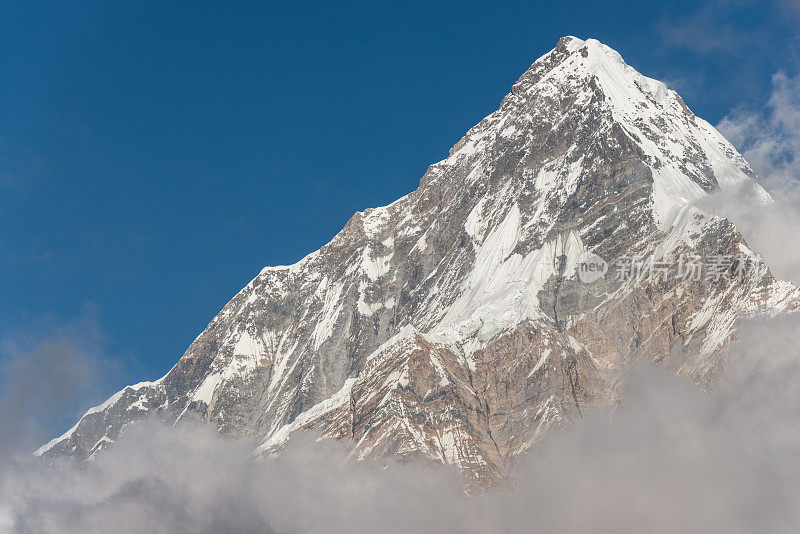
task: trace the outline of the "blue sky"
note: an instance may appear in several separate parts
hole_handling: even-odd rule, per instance
[[[355,211],[388,203],[414,189],[428,165],[441,159],[466,130],[495,109],[516,78],[563,35],[594,37],[617,49],[631,66],[676,88],[697,114],[716,124],[734,108],[763,109],[770,95],[772,74],[781,71],[795,77],[800,53],[800,2],[731,2],[571,2],[567,3],[429,2],[401,6],[379,2],[258,4],[135,2],[4,2],[0,7],[0,336],[36,332],[37,325],[72,321],[90,316],[103,333],[103,351],[123,361],[125,368],[102,395],[131,380],[154,379],[165,373],[224,304],[265,265],[292,263],[330,240]]]

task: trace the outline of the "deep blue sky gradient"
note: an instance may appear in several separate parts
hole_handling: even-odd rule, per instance
[[[737,105],[764,106],[774,71],[796,71],[800,14],[797,2],[582,2],[422,2],[411,6],[378,2],[317,3],[19,2],[0,3],[0,331],[23,329],[45,316],[67,321],[91,305],[106,335],[107,350],[130,361],[132,371],[120,381],[158,378],[169,369],[218,310],[265,265],[292,263],[331,239],[355,211],[388,203],[414,189],[428,165],[441,159],[466,130],[494,110],[517,77],[563,35],[595,37],[618,50],[631,66],[676,88],[694,111],[714,124]]]

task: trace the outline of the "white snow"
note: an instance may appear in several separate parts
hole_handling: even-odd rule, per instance
[[[348,378],[340,390],[330,397],[324,400],[298,415],[292,422],[283,426],[275,432],[265,441],[255,449],[254,454],[259,454],[263,452],[269,451],[287,442],[291,433],[323,415],[349,402],[351,388],[356,379],[354,378]]]
[[[191,400],[194,401],[204,402],[206,405],[210,405],[213,397],[213,395],[217,388],[223,381],[222,373],[213,373],[208,375],[197,389],[196,389],[192,395]]]
[[[233,349],[233,356],[245,356],[255,358],[264,353],[265,351],[264,345],[262,341],[250,335],[247,331],[243,331],[240,335]]]
[[[342,310],[341,298],[344,287],[342,283],[334,283],[331,287],[327,288],[323,291],[324,295],[324,299],[322,311],[312,333],[312,338],[314,349],[318,349],[326,339],[332,335],[335,324]]]
[[[565,273],[566,277],[573,276],[578,259],[585,249],[579,237],[574,231],[562,236],[523,256],[512,252],[520,237],[520,211],[515,203],[503,220],[489,235],[477,250],[474,268],[459,290],[459,296],[433,331],[437,335],[452,339],[477,336],[482,342],[526,319],[541,316],[537,294],[556,271],[559,256],[566,255]]]
[[[127,388],[115,393],[115,394],[103,403],[97,406],[91,408],[85,412],[75,425],[62,435],[53,439],[35,451],[33,455],[40,456],[59,442],[69,438],[76,431],[78,426],[83,419],[88,416],[95,413],[101,412],[118,402]],[[145,382],[136,385],[142,388],[142,384],[149,384]]]
[[[368,237],[373,238],[386,226],[390,218],[388,207],[381,207],[377,208],[365,210],[362,220],[363,230]]]
[[[371,247],[367,246],[362,250],[361,268],[370,280],[376,281],[377,280],[388,273],[390,269],[392,254],[381,256],[380,255],[374,256],[372,254]]]
[[[147,401],[147,395],[140,395],[140,397],[133,403],[126,408],[127,412],[135,409],[142,411],[147,411],[147,407],[144,405]]]
[[[534,367],[527,376],[528,379],[533,376],[546,362],[551,352],[551,348],[545,348],[542,352],[540,358]]]

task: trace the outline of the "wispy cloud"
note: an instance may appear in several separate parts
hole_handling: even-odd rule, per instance
[[[764,113],[744,107],[735,110],[719,123],[718,128],[733,144],[737,146],[756,171],[765,187],[778,191],[783,194],[793,192],[800,183],[800,76],[792,78],[780,71],[772,77],[772,92]]]
[[[44,319],[29,322],[23,329],[11,332],[5,330],[0,338],[0,447],[0,456],[31,450],[52,434],[54,430],[79,414],[79,410],[106,393],[107,381],[120,370],[117,360],[104,357],[100,349],[103,337],[92,307],[87,306],[81,316],[66,322]]]
[[[666,17],[657,23],[657,27],[662,46],[669,48],[683,48],[702,55],[715,54],[734,54],[741,50],[746,45],[743,36],[749,33],[749,29],[731,20],[730,14],[738,9],[752,3],[747,1],[735,0],[715,0],[717,1],[699,3],[697,10],[685,12],[676,17]]]
[[[659,23],[658,27],[662,43],[666,43],[670,48],[684,48],[700,54],[710,54],[715,53],[734,54],[741,49],[741,33],[731,25],[725,25],[714,27],[713,31],[709,31],[709,21],[713,17],[707,16],[703,11],[692,17],[675,20],[665,20]]]
[[[772,195],[775,202],[767,206],[762,205],[751,191],[745,190],[716,195],[703,204],[704,209],[731,219],[744,235],[751,247],[762,255],[776,276],[800,284],[800,237],[797,230],[800,226],[800,86],[800,77],[791,78],[782,72],[773,75],[771,96],[763,112],[751,107],[739,107],[722,120],[717,127],[742,153],[758,175],[759,181]]]
[[[719,58],[734,56],[739,64],[754,61],[760,61],[773,56],[778,50],[782,53],[788,45],[791,54],[792,44],[779,40],[788,36],[800,34],[796,26],[800,20],[800,2],[795,0],[712,0],[697,3],[694,9],[685,9],[676,14],[665,15],[655,25],[661,47],[665,49],[680,49],[702,56],[715,56]],[[776,28],[782,29],[780,38],[776,37]]]

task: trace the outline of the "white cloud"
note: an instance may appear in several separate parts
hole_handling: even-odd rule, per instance
[[[727,217],[735,223],[751,247],[763,256],[768,266],[777,277],[800,284],[800,97],[799,78],[791,78],[779,71],[773,78],[772,92],[764,113],[744,108],[735,109],[717,125],[722,134],[739,149],[754,169],[762,186],[769,191],[775,202],[767,206],[762,205],[748,188],[723,195],[719,194],[702,203],[702,209]]]
[[[2,332],[0,338],[0,430],[0,456],[37,447],[53,433],[53,429],[71,424],[87,405],[108,395],[107,381],[119,368],[119,361],[103,356],[100,350],[102,335],[91,307],[87,307],[82,315],[70,321],[60,322],[51,319],[29,320],[24,328],[15,332]]]
[[[797,189],[800,182],[800,77],[791,78],[781,71],[773,76],[771,97],[768,102],[766,114],[744,108],[736,109],[719,123],[718,128],[733,144],[737,146],[759,176],[762,185],[780,195],[797,195]]]

